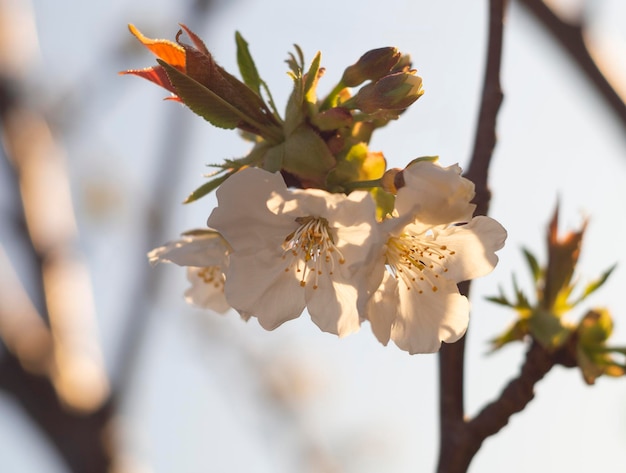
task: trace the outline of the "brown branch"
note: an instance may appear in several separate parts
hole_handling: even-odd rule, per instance
[[[534,387],[550,370],[554,366],[563,358],[562,364],[571,365],[571,363],[565,363],[564,358],[568,353],[565,348],[561,352],[549,353],[538,342],[533,342],[528,351],[519,375],[508,384],[497,399],[486,406],[467,424],[469,436],[475,443],[474,447],[476,452],[484,439],[495,434],[506,425],[512,415],[523,410],[534,397]]]
[[[575,63],[590,81],[609,107],[621,122],[622,126],[626,128],[626,104],[606,76],[606,72],[602,71],[594,59],[585,41],[584,26],[582,22],[568,23],[564,21],[548,6],[541,0],[518,0],[547,30],[564,50],[568,53]]]
[[[113,410],[111,398],[107,398],[105,375],[97,347],[89,342],[89,333],[80,330],[86,321],[76,319],[84,314],[85,304],[75,305],[72,301],[80,296],[73,293],[83,276],[74,272],[76,259],[67,259],[68,240],[61,238],[49,245],[44,235],[59,236],[58,229],[43,225],[31,234],[33,219],[41,216],[37,209],[40,202],[32,202],[33,195],[24,196],[24,187],[20,185],[24,205],[20,210],[24,212],[27,226],[23,228],[23,239],[31,242],[30,250],[36,254],[35,260],[43,274],[45,303],[51,326],[47,326],[21,287],[16,275],[12,278],[8,262],[4,266],[1,292],[3,296],[0,311],[0,333],[7,349],[0,358],[0,388],[10,394],[32,420],[48,437],[70,469],[76,472],[105,473],[110,469],[112,462],[112,445],[103,443],[105,435],[110,435],[109,424],[112,418]],[[19,107],[18,101],[12,100],[0,107],[0,119],[4,133],[4,142],[15,166],[16,175],[23,179],[31,170],[20,169],[24,149],[14,146],[15,132],[27,134],[36,149],[39,137],[30,126],[13,128],[7,117]],[[41,159],[55,159],[47,153],[29,149]],[[52,216],[60,216],[66,208],[59,208]],[[55,199],[48,199],[48,205],[59,201]],[[46,203],[38,210],[46,211]],[[40,125],[37,117],[31,116]],[[66,314],[75,315],[67,319]],[[41,220],[33,225],[42,224]]]
[[[500,84],[500,71],[503,35],[503,23],[505,8],[505,0],[490,0],[488,44],[485,77],[482,94],[481,106],[478,119],[473,153],[466,177],[474,182],[476,190],[475,202],[477,206],[476,215],[483,215],[487,213],[491,194],[487,186],[489,168],[496,141],[496,118],[503,96]],[[439,357],[440,395],[440,448],[438,466],[438,473],[460,473],[466,471],[476,451],[471,448],[464,416],[463,384],[464,380],[464,338],[456,343],[442,346]],[[469,282],[465,282],[458,287],[465,296],[469,295]]]
[[[19,360],[24,369],[33,374],[48,375],[50,371],[52,356],[53,344],[52,335],[46,324],[30,299],[2,246],[0,246],[0,302],[0,339],[8,350]]]
[[[0,389],[12,394],[15,400],[41,429],[56,448],[61,457],[73,472],[88,473],[109,473],[112,464],[113,452],[111,421],[114,411],[112,403],[107,402],[94,411],[87,414],[68,411],[65,406],[60,403],[55,390],[48,378],[27,372],[13,355],[5,353],[0,360]]]

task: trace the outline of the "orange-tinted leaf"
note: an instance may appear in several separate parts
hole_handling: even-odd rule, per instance
[[[184,71],[186,62],[185,55],[185,50],[179,45],[169,40],[151,39],[146,37],[133,25],[129,23],[128,27],[131,33],[158,58],[178,69]]]
[[[176,92],[162,66],[155,66],[149,68],[137,70],[129,70],[120,72],[120,74],[130,74],[138,76],[148,80],[162,87],[175,94]]]

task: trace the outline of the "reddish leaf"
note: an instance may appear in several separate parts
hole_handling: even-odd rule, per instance
[[[211,90],[219,96],[242,112],[256,123],[278,125],[273,115],[259,96],[250,88],[237,78],[218,65],[210,54],[207,55],[186,45],[182,45],[186,49],[187,63],[187,75]]]
[[[192,41],[193,44],[199,51],[208,56],[211,54],[208,49],[200,38],[184,24],[179,24],[184,30]]]
[[[149,68],[138,70],[129,70],[120,72],[121,75],[130,74],[138,76],[148,80],[166,89],[176,95],[176,91],[170,81],[162,66],[155,66]]]

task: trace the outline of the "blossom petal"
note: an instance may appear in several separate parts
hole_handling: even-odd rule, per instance
[[[188,303],[223,314],[229,310],[230,306],[226,300],[224,293],[224,286],[223,275],[220,269],[216,267],[207,268],[193,267],[187,268],[187,277],[191,285],[185,292],[185,299]],[[212,274],[214,280],[207,280],[206,275],[207,271],[219,272],[219,274]]]
[[[155,265],[160,262],[170,262],[182,266],[200,267],[221,266],[225,266],[229,249],[228,245],[218,232],[210,230],[194,230],[183,234],[181,239],[169,242],[165,245],[154,249],[148,253],[148,258],[151,264]]]
[[[386,346],[391,338],[391,329],[398,309],[397,306],[399,300],[398,287],[397,281],[389,272],[385,271],[383,277],[379,290],[375,292],[368,302],[367,311],[367,318],[370,322],[372,330],[377,339]]]
[[[447,270],[446,277],[456,282],[467,280],[486,275],[491,272],[498,262],[498,258],[495,252],[503,247],[507,234],[505,229],[494,219],[484,216],[473,217],[469,224],[458,226],[453,226],[437,232],[436,241],[440,244],[444,244],[450,249],[454,250],[454,254],[448,255],[446,266]]]
[[[298,285],[297,280],[292,271],[286,272],[284,262],[280,255],[272,255],[268,252],[242,251],[235,251],[232,255],[227,273],[225,288],[226,300],[243,316],[253,315],[257,317],[262,327],[268,330],[273,330],[285,322],[298,317],[306,307],[304,290]]]
[[[405,185],[398,191],[395,204],[398,214],[403,215],[411,214],[415,220],[430,225],[438,225],[470,221],[476,206],[470,203],[474,195],[474,184],[461,176],[461,169],[457,164],[444,168],[430,161],[418,161],[408,166],[403,172]]]
[[[272,195],[287,191],[282,175],[268,172],[257,168],[247,168],[229,177],[216,191],[219,205],[212,211],[207,223],[209,227],[218,229],[234,250],[254,246],[258,247],[261,242],[286,236],[284,225],[279,225],[275,214],[266,207],[266,203]],[[282,220],[290,227],[295,227],[293,219],[287,218]]]
[[[355,332],[361,327],[357,307],[358,291],[353,285],[333,280],[329,277],[319,278],[317,289],[308,284],[306,290],[307,308],[313,322],[322,330],[343,337]]]
[[[439,350],[442,342],[451,343],[456,341],[463,336],[467,328],[469,320],[469,303],[466,297],[460,295],[456,284],[448,281],[441,281],[436,292],[428,291],[419,294],[415,287],[408,289],[399,284],[400,308],[391,330],[391,338],[399,348],[407,351],[411,354],[422,353],[432,353]]]

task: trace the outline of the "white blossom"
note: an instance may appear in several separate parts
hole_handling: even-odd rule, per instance
[[[365,306],[364,317],[370,320],[375,335],[385,345],[391,339],[402,349],[412,353],[428,353],[438,351],[442,341],[449,343],[456,341],[465,333],[469,319],[469,302],[458,290],[457,283],[488,274],[498,262],[495,252],[503,246],[507,233],[499,223],[488,217],[480,216],[472,218],[474,207],[470,202],[473,196],[473,184],[461,176],[458,166],[443,168],[434,162],[420,161],[409,166],[404,172],[405,185],[397,192],[394,216],[380,223],[388,238],[379,257],[378,269],[372,279],[382,281]]]
[[[217,191],[218,204],[208,219],[208,225],[221,233],[232,248],[229,265],[226,271],[225,295],[230,305],[243,314],[256,316],[263,327],[270,330],[300,315],[306,307],[312,319],[322,330],[343,336],[358,330],[360,323],[357,307],[359,299],[368,296],[366,285],[370,266],[374,263],[369,255],[382,244],[375,216],[375,205],[368,192],[356,191],[349,195],[333,194],[317,189],[288,189],[281,175],[254,168],[248,168],[236,173],[221,185]]]
[[[149,252],[148,256],[150,263],[154,265],[160,262],[168,262],[187,267],[187,277],[192,286],[185,291],[185,298],[188,303],[213,310],[219,313],[226,313],[230,308],[224,295],[224,270],[228,264],[228,256],[230,249],[224,239],[215,231],[208,229],[204,230],[194,230],[184,233],[181,239],[170,242]]]

